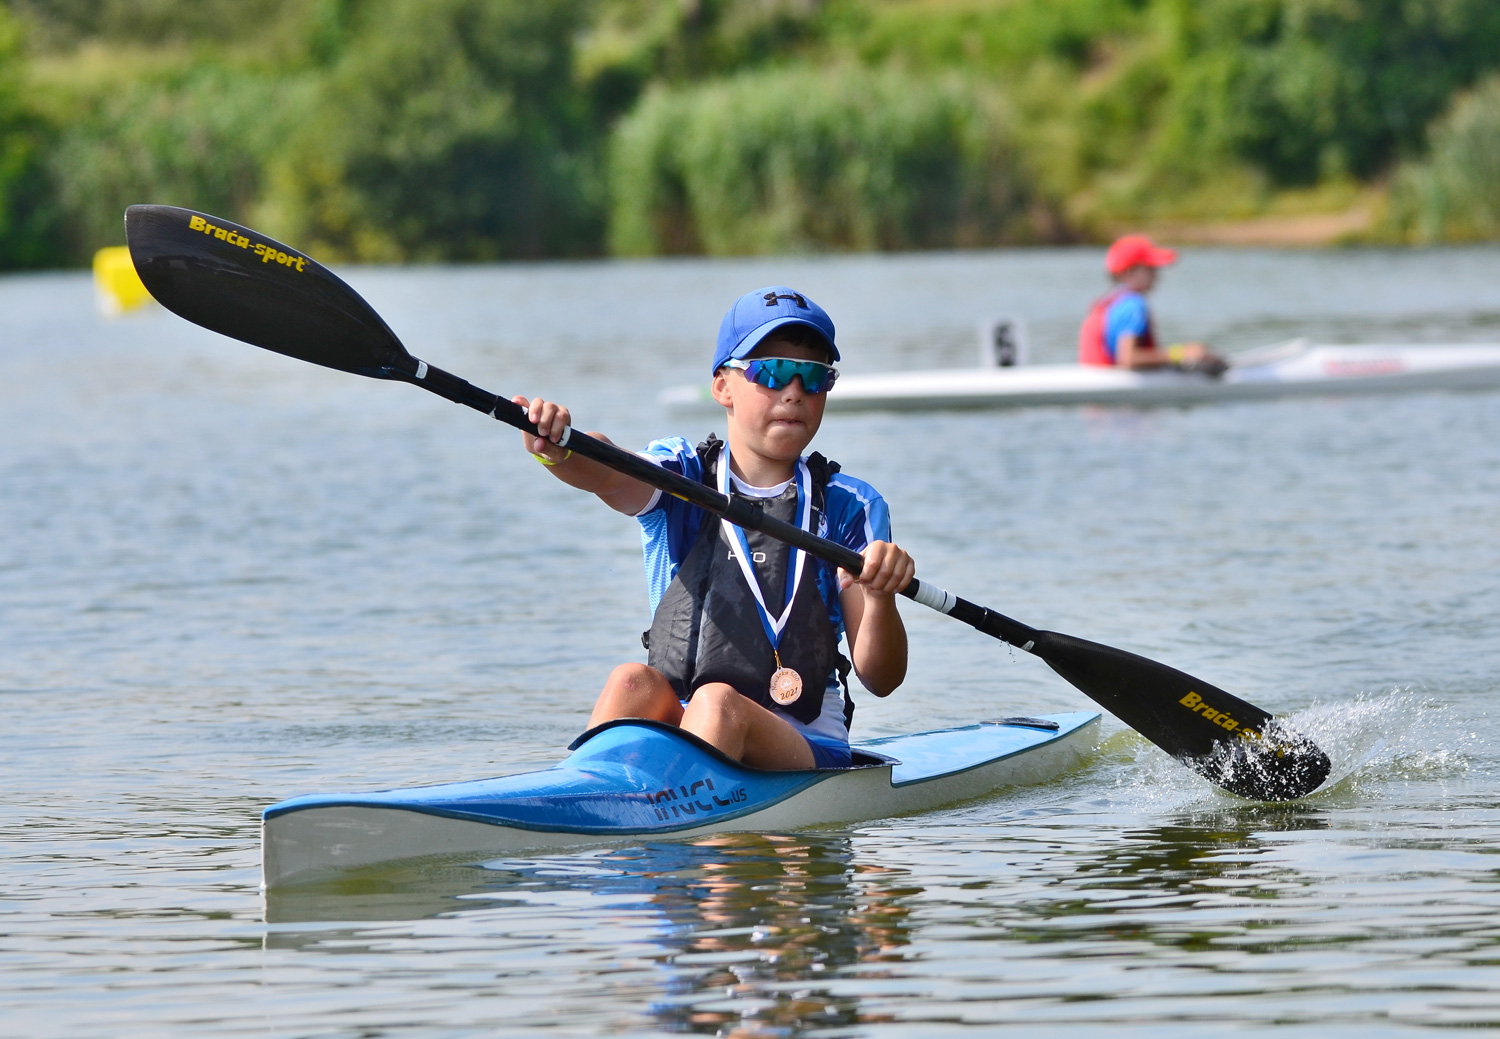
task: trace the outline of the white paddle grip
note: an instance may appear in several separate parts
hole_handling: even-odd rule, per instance
[[[951,593],[929,582],[920,581],[913,597],[916,602],[944,614],[949,614],[957,603],[957,597]]]

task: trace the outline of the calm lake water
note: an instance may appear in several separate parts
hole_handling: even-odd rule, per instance
[[[1091,763],[1057,782],[926,815],[844,828],[391,872],[358,888],[261,896],[258,811],[294,793],[475,778],[550,764],[583,726],[595,691],[612,664],[637,657],[647,604],[635,525],[546,478],[507,429],[413,389],[325,371],[212,336],[159,310],[112,323],[95,316],[87,277],[70,274],[0,278],[0,789],[0,1017],[5,1035],[82,1037],[600,1035],[846,1036],[1339,1034],[1402,1035],[1500,1024],[1500,741],[1490,729],[1500,666],[1500,393],[1482,392],[1145,410],[1091,409],[830,418],[818,446],[882,490],[922,576],[1019,619],[1163,659],[1292,719],[1335,758],[1335,782],[1302,803],[1265,807],[1220,794],[1112,720]],[[703,377],[720,313],[739,292],[773,281],[799,285],[833,313],[850,372],[971,364],[978,322],[1002,313],[1029,320],[1035,359],[1065,359],[1083,309],[1101,287],[1097,250],[345,271],[416,354],[497,392],[553,395],[624,444],[712,427],[661,413],[658,388]],[[1155,300],[1164,333],[1242,349],[1302,334],[1331,341],[1500,341],[1500,250],[1409,252],[1189,251]],[[1037,661],[911,604],[912,679],[888,702],[862,698],[855,728],[868,736],[1092,704]]]

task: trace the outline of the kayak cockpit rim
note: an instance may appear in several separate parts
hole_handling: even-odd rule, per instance
[[[851,745],[851,755],[853,762],[850,766],[821,769],[799,770],[770,770],[757,768],[731,758],[716,747],[690,732],[679,727],[653,719],[627,717],[614,719],[589,728],[573,740],[566,749],[576,752],[596,736],[609,729],[624,725],[649,728],[668,733],[693,745],[705,753],[732,767],[754,773],[785,774],[790,771],[827,772],[845,772],[853,770],[900,764],[899,759]]]

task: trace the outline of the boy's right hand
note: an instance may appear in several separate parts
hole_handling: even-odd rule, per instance
[[[557,442],[571,424],[571,416],[567,407],[539,398],[529,399],[521,395],[512,398],[512,402],[526,409],[528,420],[537,427],[539,436],[522,431],[523,447],[531,454],[543,457],[554,463],[561,461],[571,453],[565,448],[557,446]]]
[[[529,422],[537,427],[537,433],[522,432],[523,449],[543,460],[552,476],[571,486],[596,495],[612,508],[635,517],[652,501],[655,491],[652,486],[618,472],[604,464],[579,455],[557,443],[571,426],[571,414],[567,408],[544,399],[515,396],[511,401],[523,409]],[[579,431],[581,436],[613,447],[613,442],[602,433],[595,431]]]

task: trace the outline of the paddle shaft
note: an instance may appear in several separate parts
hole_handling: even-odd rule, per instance
[[[706,485],[660,467],[641,457],[568,427],[559,445],[602,465],[699,506],[743,528],[755,529],[856,575],[862,571],[863,555],[777,518]],[[510,400],[475,386],[466,380],[408,355],[388,370],[387,377],[408,381],[450,401],[478,410],[527,433],[539,433],[523,407]],[[1041,632],[1013,619],[963,599],[928,582],[913,578],[900,594],[1030,653]]]

